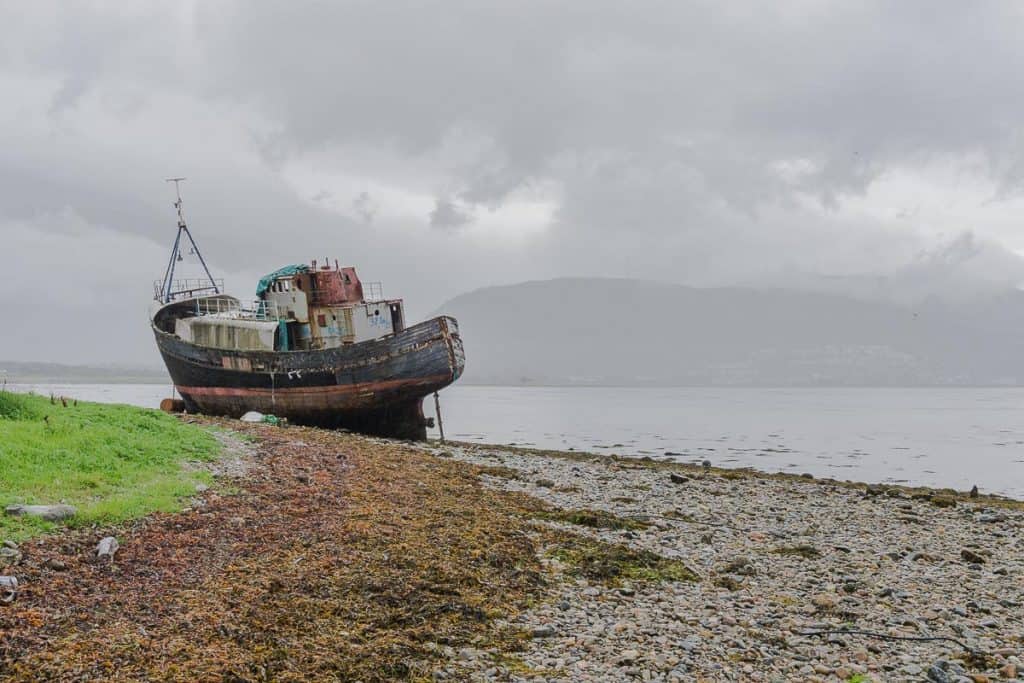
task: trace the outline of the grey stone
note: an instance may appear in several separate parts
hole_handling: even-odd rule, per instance
[[[986,559],[980,554],[969,549],[961,549],[961,557],[967,562],[975,564],[982,564],[986,562]]]
[[[1006,520],[1006,516],[999,513],[981,513],[975,516],[975,520],[982,523],[992,523],[1001,522]]]
[[[119,544],[116,538],[112,537],[105,537],[99,541],[96,547],[96,554],[98,558],[107,557],[112,561],[114,555],[119,548]]]
[[[13,516],[31,516],[38,517],[46,521],[60,521],[71,517],[75,515],[77,511],[75,507],[68,505],[59,504],[57,505],[13,505],[5,507],[5,514]]]
[[[10,603],[14,601],[16,597],[18,588],[18,581],[16,577],[12,576],[0,576],[0,603]]]
[[[4,546],[0,548],[0,566],[17,564],[22,558],[22,553],[17,549]]]

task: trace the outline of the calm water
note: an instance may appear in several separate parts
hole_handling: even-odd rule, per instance
[[[919,389],[549,388],[454,386],[440,393],[446,434],[450,439],[556,449],[571,449],[697,462],[706,460],[723,467],[751,466],[762,470],[794,472],[861,481],[903,483],[967,489],[976,484],[984,491],[1024,498],[1024,389],[923,388]],[[37,385],[34,390],[98,401],[119,402],[154,407],[170,392],[167,385]],[[433,400],[427,399],[424,412],[433,415]]]

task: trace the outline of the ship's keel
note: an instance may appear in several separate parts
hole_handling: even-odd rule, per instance
[[[422,398],[404,403],[391,405],[374,411],[341,417],[335,426],[342,427],[361,433],[391,438],[424,441],[427,437],[427,421],[422,412]]]
[[[368,435],[407,440],[426,441],[429,421],[425,418],[422,408],[422,398],[411,399],[372,409],[331,411],[273,410],[266,406],[254,406],[239,399],[215,400],[205,397],[198,401],[186,392],[182,392],[183,406],[186,412],[197,414],[219,415],[237,418],[249,410],[267,408],[264,412],[287,418],[291,423],[330,429],[344,429]]]

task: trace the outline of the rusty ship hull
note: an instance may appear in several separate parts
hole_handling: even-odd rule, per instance
[[[159,312],[152,322],[157,344],[173,382],[189,412],[235,417],[254,411],[286,418],[295,424],[344,429],[388,437],[425,440],[427,424],[422,411],[423,398],[459,379],[466,361],[456,320],[443,316],[419,323],[386,337],[328,349],[281,352],[220,349],[189,343],[162,329],[164,319],[173,317],[173,303],[163,317]]]

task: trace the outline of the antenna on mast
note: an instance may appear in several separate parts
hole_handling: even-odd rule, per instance
[[[180,192],[180,182],[187,180],[185,177],[177,177],[165,179],[165,182],[172,182],[175,184],[176,198],[174,205],[178,214],[178,223],[179,229],[187,227],[182,212],[182,200]]]
[[[176,237],[161,289],[161,301],[166,304],[175,299],[175,295],[193,295],[197,290],[185,285],[185,291],[172,291],[174,287],[174,273],[177,262],[183,260],[180,250],[182,245],[181,240],[183,234],[187,237],[191,245],[190,254],[195,254],[203,268],[210,283],[209,287],[197,288],[207,290],[212,289],[215,294],[220,294],[220,289],[216,281],[213,277],[195,241],[192,236],[183,216],[182,205],[183,204],[180,192],[180,182],[185,181],[186,177],[175,177],[164,180],[175,184],[176,199],[174,203],[178,217],[178,228]]]

